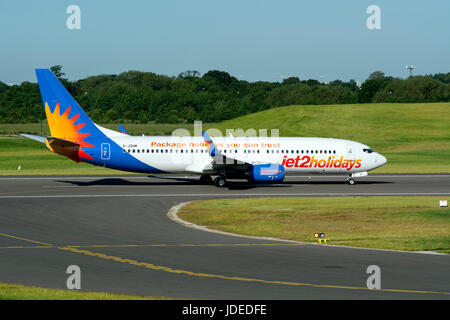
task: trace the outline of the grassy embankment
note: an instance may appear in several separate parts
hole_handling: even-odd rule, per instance
[[[183,219],[196,224],[223,231],[247,235],[279,238],[307,242],[316,242],[312,235],[316,232],[324,232],[333,244],[360,247],[415,251],[435,251],[450,254],[450,208],[439,208],[439,197],[323,197],[321,198],[263,198],[206,200],[193,202],[182,208],[178,215]]]
[[[107,293],[97,292],[88,292],[76,290],[62,290],[42,288],[37,287],[12,284],[0,283],[0,300],[170,300],[174,298],[156,297],[136,296]]]
[[[280,129],[280,136],[328,137],[348,139],[358,141],[366,144],[387,157],[388,164],[374,171],[376,173],[450,173],[450,103],[408,104],[394,104],[384,103],[378,104],[309,106],[291,106],[276,108],[215,124],[206,124],[205,128],[219,128],[225,135],[225,129],[241,128],[245,130],[250,128],[259,129]],[[0,141],[0,175],[33,174],[119,174],[122,172],[75,163],[60,156],[49,153],[41,144],[21,138],[3,137]],[[150,124],[125,124],[127,131],[131,134],[160,135],[170,135],[173,130],[180,127],[192,130],[193,126],[184,124],[180,125],[174,124],[169,125],[148,123]],[[0,128],[1,135],[24,133],[40,134],[40,124],[10,125],[2,124]],[[108,124],[103,126],[116,130],[116,124]],[[48,134],[48,128],[44,122],[44,134]],[[22,171],[16,170],[20,164]]]

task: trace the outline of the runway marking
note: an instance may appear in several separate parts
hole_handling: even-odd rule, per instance
[[[416,290],[393,289],[387,289],[371,290],[365,287],[334,285],[326,285],[307,283],[259,279],[233,276],[228,276],[215,274],[201,273],[179,269],[174,269],[169,267],[161,266],[146,262],[142,262],[135,260],[94,252],[87,250],[82,250],[71,246],[59,247],[54,247],[61,250],[85,255],[127,264],[152,270],[197,277],[212,278],[238,281],[280,285],[295,286],[299,286],[321,288],[344,289],[351,290],[359,290],[381,292],[407,293],[422,294],[435,294],[450,295],[450,292]],[[53,245],[21,237],[0,233],[0,235],[29,242],[53,246]]]
[[[47,246],[51,246],[53,245],[49,244],[33,240],[19,237],[2,233],[0,233],[0,235],[6,237],[20,240],[30,242],[39,244]]]
[[[146,247],[246,247],[269,246],[299,246],[304,245],[297,243],[250,243],[246,244],[133,244],[111,245],[68,245],[60,246],[54,245],[32,246],[0,246],[0,249],[43,249],[41,248],[50,249],[59,249],[68,247],[75,248],[111,248]]]
[[[60,248],[60,249],[89,256],[97,257],[103,259],[128,264],[153,270],[162,271],[177,274],[181,274],[198,277],[213,278],[246,282],[253,282],[269,284],[296,286],[302,286],[322,288],[357,290],[377,291],[384,292],[406,293],[425,294],[439,294],[450,295],[450,292],[430,291],[413,290],[393,289],[387,289],[371,290],[365,287],[346,286],[336,285],[325,285],[306,283],[283,281],[269,280],[232,276],[217,275],[217,274],[200,273],[167,267],[125,258],[98,253],[86,250],[82,250],[70,247]]]
[[[0,196],[0,199],[30,199],[37,198],[35,199],[48,198],[99,198],[122,197],[200,197],[243,197],[254,196],[273,197],[288,196],[292,197],[299,196],[344,196],[450,196],[450,193],[436,193],[432,192],[428,193],[369,193],[322,193],[317,193],[227,193],[189,193],[151,194],[93,194],[75,195],[71,194],[55,195],[34,195]]]
[[[69,178],[75,180],[107,179],[151,179],[158,178],[187,179],[191,178],[194,179],[198,177],[193,175],[191,176],[170,176],[164,175],[156,176],[122,175],[115,176],[101,175],[96,176],[53,176],[41,177],[37,176],[33,177],[10,177],[6,176],[0,177],[0,180],[46,180],[65,179]],[[448,174],[429,174],[426,173],[422,174],[369,174],[368,178],[387,178],[418,177],[441,177],[448,178],[450,175]],[[334,175],[295,175],[287,174],[285,178],[344,178],[348,176],[345,173],[341,175],[332,174]],[[367,177],[363,178],[367,179]]]

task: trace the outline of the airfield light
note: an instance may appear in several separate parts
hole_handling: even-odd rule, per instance
[[[317,238],[325,238],[325,233],[314,233],[314,237]]]

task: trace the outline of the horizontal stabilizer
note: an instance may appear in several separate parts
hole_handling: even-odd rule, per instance
[[[22,136],[39,142],[44,143],[45,143],[46,137],[38,136],[27,134],[19,134]]]
[[[74,161],[78,162],[82,161],[80,158],[80,153],[81,151],[80,144],[76,142],[66,140],[53,137],[46,137],[46,145],[49,150],[55,153],[66,156]]]
[[[50,146],[69,147],[79,147],[80,145],[79,143],[67,140],[57,138],[53,137],[47,137],[47,141]]]

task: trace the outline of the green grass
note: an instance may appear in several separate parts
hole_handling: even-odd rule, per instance
[[[0,283],[0,300],[170,300],[174,298],[158,297],[135,296],[98,292],[87,292],[79,290],[62,290],[42,288],[37,287],[3,283]]]
[[[81,175],[100,174],[123,174],[123,172],[90,165],[85,163],[77,163],[65,157],[52,153],[41,143],[26,138],[18,137],[0,137],[0,175],[73,175],[77,174]],[[21,170],[17,170],[20,165]]]
[[[378,104],[303,106],[290,106],[271,109],[215,124],[204,124],[204,128],[218,128],[224,135],[227,129],[279,129],[280,136],[317,137],[330,137],[354,140],[366,144],[387,157],[388,163],[372,172],[379,173],[450,173],[450,103],[406,104],[395,104],[384,103]],[[49,153],[41,144],[15,137],[0,138],[0,175],[31,174],[118,174],[122,172],[81,164],[77,164],[60,156]],[[124,124],[128,132],[135,135],[171,135],[172,131],[178,128],[183,128],[193,132],[193,124],[130,124]],[[0,134],[7,135],[23,133],[40,134],[40,124],[0,124]],[[117,124],[101,124],[110,129],[117,130]],[[44,135],[49,135],[45,120],[43,126]],[[19,173],[17,169],[20,164],[22,169]]]
[[[361,247],[418,251],[434,251],[450,253],[450,210],[446,208],[439,208],[439,197],[327,197],[325,198],[263,198],[208,200],[192,202],[180,210],[179,216],[183,219],[196,224],[223,231],[247,235],[270,237],[308,242],[316,242],[312,235],[316,232],[325,232],[332,244]]]

